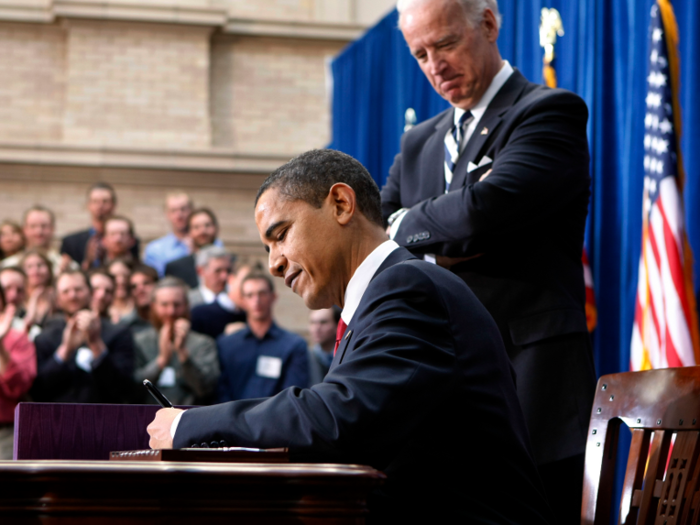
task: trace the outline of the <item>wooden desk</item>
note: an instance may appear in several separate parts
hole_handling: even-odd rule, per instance
[[[368,493],[386,479],[382,473],[369,467],[331,464],[222,464],[154,462],[64,461],[7,461],[0,464],[0,523],[49,525],[54,524],[99,525],[130,524],[145,525],[206,523],[211,524],[363,524],[367,513],[366,500]]]

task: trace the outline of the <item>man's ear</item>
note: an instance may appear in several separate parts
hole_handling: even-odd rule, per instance
[[[331,187],[327,199],[333,210],[334,218],[342,225],[347,225],[355,214],[356,208],[356,195],[353,189],[345,183],[336,183]]]

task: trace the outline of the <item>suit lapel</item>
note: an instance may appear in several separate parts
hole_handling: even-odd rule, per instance
[[[426,146],[426,151],[430,152],[425,161],[425,165],[422,166],[420,176],[424,177],[426,173],[429,182],[428,193],[423,193],[426,195],[439,195],[445,192],[445,165],[444,141],[446,134],[453,124],[454,116],[454,111],[453,109],[446,112],[444,116],[439,120],[435,126],[435,131],[428,140]]]
[[[347,328],[342,340],[341,341],[329,368],[329,373],[338,365],[342,363],[347,349],[350,344],[353,337],[356,324],[357,314],[363,309],[363,301],[361,300],[355,313]],[[370,287],[372,280],[383,271],[388,268],[403,261],[411,259],[416,259],[416,257],[404,248],[400,247],[391,252],[388,257],[384,260],[375,273],[370,281]]]
[[[519,71],[515,70],[511,76],[494,97],[484,113],[458,160],[450,191],[458,191],[464,186],[467,176],[467,167],[470,162],[476,163],[483,156],[485,143],[495,136],[495,132],[502,120],[503,115],[511,108],[528,82]],[[470,183],[477,181],[466,181]]]

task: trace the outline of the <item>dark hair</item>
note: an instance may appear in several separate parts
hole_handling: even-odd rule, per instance
[[[150,278],[154,283],[159,280],[159,276],[157,270],[150,266],[142,263],[140,263],[135,265],[132,271],[131,275],[132,277],[137,274],[141,274],[146,276]]]
[[[332,186],[337,183],[344,183],[351,187],[356,195],[358,209],[368,220],[383,227],[379,188],[368,172],[360,162],[348,155],[334,150],[325,149],[308,151],[296,157],[273,172],[263,183],[259,190],[255,200],[256,205],[261,195],[269,189],[276,188],[283,195],[293,200],[301,200],[317,208],[321,207]]]
[[[26,272],[19,266],[7,266],[5,267],[0,269],[0,274],[5,273],[3,272],[11,271],[21,275],[26,282],[27,277]]]
[[[270,293],[274,293],[274,285],[273,281],[270,276],[264,273],[252,271],[252,272],[245,276],[242,280],[240,285],[242,290],[244,285],[247,281],[254,280],[264,280],[268,285]]]
[[[190,224],[193,217],[200,214],[204,214],[208,215],[215,227],[218,229],[218,221],[214,212],[210,209],[206,207],[201,207],[192,211],[188,217],[187,221],[188,229],[190,226]]]
[[[24,211],[23,222],[25,225],[27,220],[28,215],[32,212],[40,212],[45,213],[49,215],[52,226],[56,225],[55,224],[55,216],[53,211],[41,205],[37,204]]]
[[[116,193],[112,185],[105,182],[98,182],[91,185],[87,192],[88,199],[90,195],[94,190],[104,190],[108,191],[111,195],[112,200],[113,204],[117,204],[117,198]]]
[[[106,227],[107,223],[117,221],[125,222],[128,226],[131,237],[135,237],[134,225],[131,219],[127,217],[120,215],[111,215],[104,220],[104,227],[106,232]]]
[[[49,274],[49,279],[43,286],[52,286],[54,283],[53,264],[44,251],[39,249],[31,249],[26,251],[25,251],[18,265],[24,270],[24,264],[29,257],[33,256],[37,256],[42,259],[45,264],[47,265]]]
[[[88,281],[95,275],[102,275],[108,278],[112,283],[115,288],[116,286],[116,280],[114,276],[108,272],[107,267],[101,266],[103,267],[93,268],[88,271],[87,274]]]
[[[20,249],[17,253],[21,252],[25,248],[26,244],[26,238],[23,231],[22,227],[16,222],[12,220],[6,219],[0,223],[0,230],[5,226],[12,228],[15,233],[19,234],[22,240],[22,245]],[[10,256],[5,254],[0,247],[0,259]],[[1,230],[0,235],[1,237]]]
[[[128,256],[118,257],[104,265],[104,267],[108,272],[113,265],[118,263],[122,264],[128,268],[130,275],[134,273],[133,272],[134,264],[132,256],[129,254]]]
[[[64,276],[80,275],[83,279],[90,292],[92,292],[92,287],[89,279],[87,275],[83,270],[77,269],[66,269],[57,276],[55,280],[56,286],[57,286],[60,279]]]
[[[0,312],[3,312],[7,304],[6,305],[6,300],[4,290],[0,284],[0,300],[2,303],[2,307],[0,310]]]

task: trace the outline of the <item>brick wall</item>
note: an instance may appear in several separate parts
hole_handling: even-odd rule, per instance
[[[0,23],[0,140],[35,141],[61,141],[65,80],[65,56],[66,40],[64,30],[57,26],[33,24],[20,24]]]
[[[210,146],[209,105],[209,29],[178,26],[108,22],[71,21],[69,25],[67,56],[67,80],[64,140],[69,143],[132,146],[203,148]]]
[[[322,147],[330,141],[330,101],[327,90],[326,62],[338,53],[343,45],[329,42],[291,42],[286,40],[267,38],[238,38],[225,37],[214,40],[212,48],[212,85],[213,99],[212,110],[213,142],[215,146],[231,148],[241,151],[260,153],[293,154],[314,148]]]

